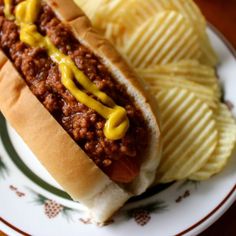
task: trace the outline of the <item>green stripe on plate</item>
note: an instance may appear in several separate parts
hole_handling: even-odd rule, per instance
[[[65,192],[49,184],[42,179],[30,170],[25,164],[19,156],[14,148],[9,136],[6,124],[6,122],[2,114],[0,112],[0,136],[2,140],[4,146],[8,154],[11,159],[15,164],[28,178],[39,186],[48,191],[56,195],[65,199],[72,200],[70,196]]]

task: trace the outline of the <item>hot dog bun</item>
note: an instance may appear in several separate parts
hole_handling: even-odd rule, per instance
[[[125,185],[119,185],[109,179],[94,163],[74,141],[32,93],[13,65],[1,51],[0,55],[0,107],[1,111],[7,119],[31,149],[43,165],[54,178],[73,199],[82,203],[87,207],[93,220],[100,223],[104,222],[132,196],[144,192],[152,183],[155,177],[156,169],[159,163],[161,149],[160,134],[156,105],[144,84],[125,62],[112,46],[103,37],[96,33],[87,17],[84,14],[72,1],[60,0],[47,0],[46,3],[50,5],[58,17],[64,24],[69,25],[74,34],[79,41],[86,46],[95,54],[102,58],[103,62],[112,74],[114,78],[126,87],[128,92],[134,99],[136,104],[143,113],[150,135],[150,139],[145,157],[142,163],[140,173],[132,183]]]

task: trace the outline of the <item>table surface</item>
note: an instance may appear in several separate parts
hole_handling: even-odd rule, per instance
[[[236,35],[235,31],[236,13],[236,0],[194,0],[199,6],[209,22],[211,23],[219,29],[231,43],[236,49]],[[236,220],[236,202],[220,219],[204,232],[199,236],[213,236],[217,235],[228,236],[232,236],[236,235],[235,218]],[[0,236],[4,236],[4,234],[0,232]]]

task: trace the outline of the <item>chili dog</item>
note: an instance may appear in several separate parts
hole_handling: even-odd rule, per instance
[[[33,0],[5,0],[0,2],[0,98],[0,108],[5,117],[25,141],[48,171],[71,197],[87,206],[93,219],[97,222],[104,222],[133,195],[141,194],[152,184],[159,161],[160,151],[160,133],[157,119],[158,115],[154,104],[145,87],[140,80],[129,68],[119,55],[106,40],[94,31],[88,19],[72,1],[60,0],[47,1]]]

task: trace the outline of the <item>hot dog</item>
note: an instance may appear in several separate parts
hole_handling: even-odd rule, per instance
[[[0,1],[0,51],[0,109],[6,118],[22,137],[48,171],[73,199],[79,201],[88,207],[94,220],[98,222],[105,222],[130,196],[142,193],[154,181],[155,171],[159,163],[160,149],[160,134],[156,107],[145,86],[108,42],[94,31],[89,21],[83,13],[72,1],[60,0],[51,1],[29,0],[22,1],[14,0]]]

